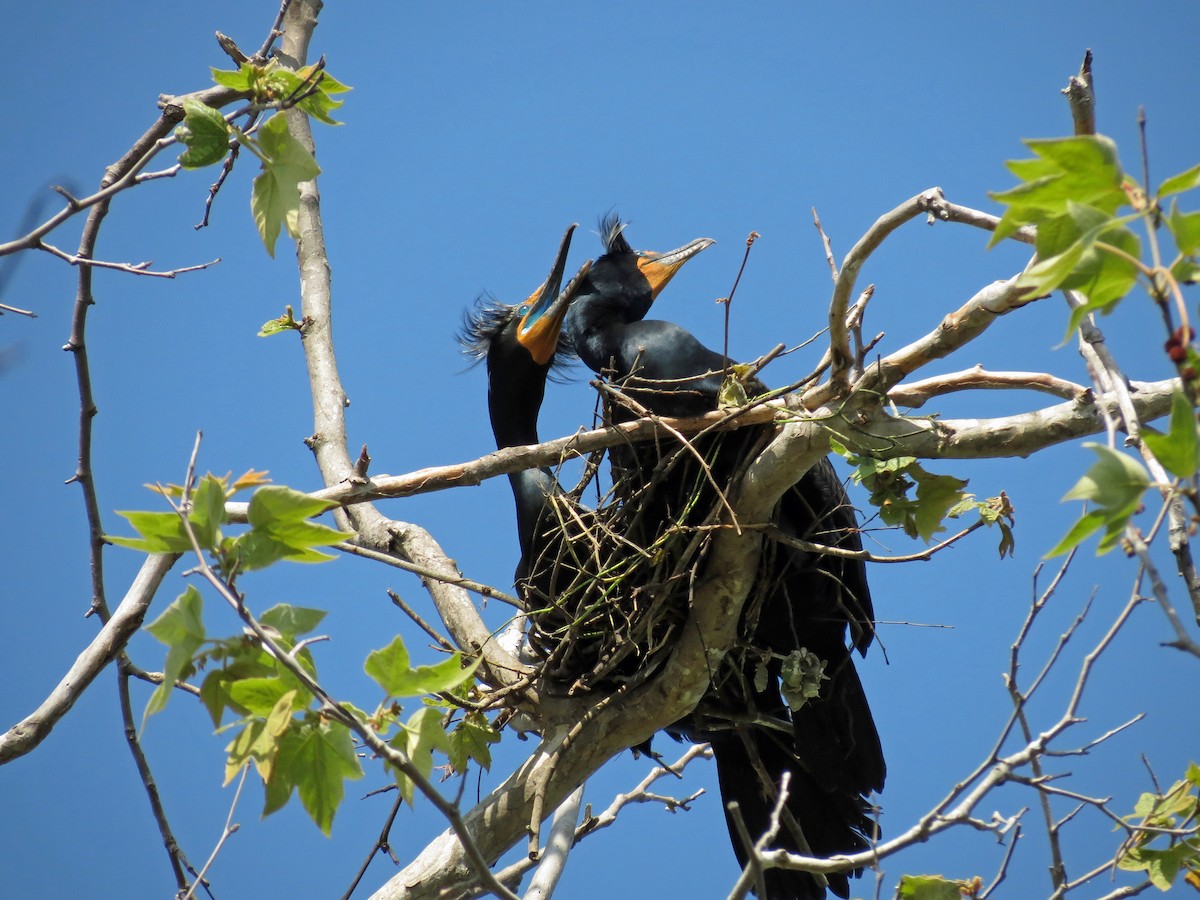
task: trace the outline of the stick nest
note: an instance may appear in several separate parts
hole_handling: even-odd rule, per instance
[[[601,454],[592,457],[579,484],[571,492],[552,496],[538,528],[540,554],[519,587],[530,612],[529,640],[547,684],[561,687],[569,694],[646,679],[662,665],[685,620],[692,589],[702,569],[725,504],[723,493],[733,474],[729,453],[718,453],[732,443],[742,443],[735,434],[719,434],[685,446],[673,441],[617,448],[611,452],[612,488],[600,494],[595,508],[586,508],[578,500],[590,487],[595,491]],[[772,586],[764,579],[757,579],[755,594],[765,596]]]

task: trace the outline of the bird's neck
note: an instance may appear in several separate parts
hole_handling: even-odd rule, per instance
[[[623,362],[624,351],[629,343],[630,329],[637,317],[624,304],[600,299],[591,299],[587,302],[579,304],[572,310],[573,320],[573,337],[576,351],[582,361],[593,371],[599,373],[616,364],[619,376],[629,373],[619,370]]]
[[[498,449],[539,443],[537,421],[544,393],[545,371],[513,384],[489,372],[489,409],[492,427]],[[552,472],[545,468],[532,468],[509,473],[508,477],[513,491],[517,514],[518,533],[523,555],[528,552],[541,515],[547,504],[547,496],[559,489]]]

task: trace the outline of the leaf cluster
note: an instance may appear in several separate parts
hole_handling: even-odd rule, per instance
[[[968,482],[953,476],[930,473],[912,456],[896,456],[885,458],[857,455],[836,440],[831,440],[832,449],[856,468],[851,477],[870,491],[870,502],[880,510],[880,517],[886,525],[901,527],[908,536],[929,542],[938,533],[945,530],[944,520],[968,497],[963,490]]]
[[[330,114],[344,103],[335,96],[351,89],[324,71],[323,63],[292,71],[272,60],[264,65],[246,61],[237,71],[212,70],[215,82],[251,96],[251,107],[244,112],[253,124],[263,111],[275,111],[256,128],[240,128],[230,122],[243,112],[228,117],[193,98],[183,100],[185,116],[174,135],[187,148],[178,159],[185,168],[194,169],[213,165],[229,157],[226,165],[231,168],[236,155],[230,147],[244,146],[261,161],[261,170],[252,183],[251,210],[266,251],[273,256],[276,240],[284,226],[293,239],[298,238],[299,184],[316,178],[322,172],[309,150],[289,132],[282,110],[297,107],[325,124],[340,125]]]
[[[283,559],[299,562],[318,562],[331,559],[330,555],[317,549],[346,539],[352,535],[309,520],[336,505],[283,486],[267,485],[258,488],[251,497],[248,513],[249,529],[236,536],[225,533],[224,528],[229,522],[225,502],[248,484],[244,479],[230,485],[227,477],[208,475],[202,478],[183,506],[173,512],[117,511],[138,531],[139,537],[105,536],[111,543],[150,553],[186,553],[197,550],[210,556],[217,572],[232,582],[239,573],[262,568]],[[173,493],[169,487],[163,493]]]
[[[990,243],[994,245],[1025,226],[1037,226],[1037,262],[1022,275],[1017,285],[1042,295],[1058,288],[1079,291],[1088,302],[1072,310],[1067,335],[1091,312],[1110,313],[1142,277],[1152,298],[1165,304],[1172,289],[1200,278],[1200,212],[1182,212],[1174,196],[1200,187],[1200,165],[1165,180],[1152,197],[1121,166],[1114,141],[1102,135],[1079,135],[1066,138],[1024,141],[1035,157],[1007,163],[1021,183],[1009,190],[991,195],[1007,207]],[[1178,250],[1171,264],[1159,267],[1142,261],[1142,241],[1127,225],[1139,219],[1144,220],[1155,243],[1160,228],[1172,237]],[[1163,202],[1172,197],[1169,210],[1164,215]]]
[[[225,781],[230,782],[247,765],[253,765],[265,784],[264,816],[282,808],[297,789],[304,809],[323,832],[329,834],[334,814],[344,795],[344,780],[361,778],[363,774],[348,726],[328,717],[301,680],[251,634],[215,640],[207,635],[202,618],[202,599],[195,587],[191,586],[146,629],[169,648],[163,681],[146,708],[147,716],[162,709],[174,684],[208,668],[200,688],[200,699],[218,730],[234,732],[226,748]],[[301,636],[317,628],[326,612],[281,604],[266,611],[260,621],[275,643],[315,679],[316,665]],[[236,719],[221,727],[226,710]]]
[[[344,794],[344,781],[363,777],[350,728],[330,713],[278,655],[285,654],[315,681],[316,666],[304,637],[318,627],[326,612],[282,604],[267,610],[257,622],[272,640],[268,647],[251,632],[224,639],[210,638],[203,623],[201,594],[191,585],[146,629],[169,648],[162,681],[147,704],[145,718],[164,708],[175,685],[206,669],[199,696],[217,729],[236,731],[226,749],[225,782],[252,764],[266,785],[265,816],[283,807],[295,791],[312,820],[327,834]],[[122,512],[140,536],[108,538],[111,542],[147,552],[185,553],[194,550],[211,558],[213,567],[232,591],[238,574],[283,560],[317,562],[333,558],[317,549],[345,539],[351,535],[310,521],[333,505],[281,486],[263,485],[263,473],[250,472],[231,484],[230,477],[204,476],[190,494],[179,486],[155,487],[162,494],[183,499],[174,512]],[[403,640],[398,636],[386,647],[369,654],[364,670],[384,690],[384,698],[371,715],[346,702],[341,708],[383,735],[395,731],[387,742],[410,758],[422,776],[431,775],[434,752],[444,753],[453,772],[464,772],[471,759],[488,769],[491,761],[489,746],[500,738],[481,710],[457,714],[466,705],[479,659],[466,663],[458,652],[434,666],[413,666]],[[246,487],[257,487],[248,506],[249,528],[239,535],[226,534],[226,500]],[[414,784],[400,769],[392,769],[401,792],[411,806]],[[398,700],[425,695],[421,706],[405,720]],[[236,719],[222,726],[227,711]]]
[[[1188,766],[1184,780],[1176,781],[1164,794],[1143,793],[1135,806],[1133,814],[1123,818],[1138,830],[1133,838],[1128,841],[1117,858],[1117,867],[1129,871],[1145,871],[1153,885],[1163,892],[1170,890],[1181,871],[1193,888],[1200,889],[1200,837],[1195,836],[1200,817],[1200,767],[1193,763]],[[1164,843],[1165,847],[1151,846]]]
[[[467,662],[457,651],[439,664],[412,667],[407,649],[399,635],[387,647],[374,651],[366,658],[365,671],[383,690],[385,695],[372,716],[364,718],[374,729],[385,734],[394,728],[389,745],[405,754],[424,778],[432,774],[435,751],[445,754],[452,772],[463,773],[472,759],[485,769],[491,768],[490,745],[499,741],[499,735],[480,710],[469,710],[460,719],[456,714],[467,698],[480,658]],[[392,771],[403,798],[412,806],[414,799],[414,783],[399,768]],[[438,697],[424,697],[421,706],[406,719],[402,719],[403,710],[395,700],[419,695],[442,695]]]
[[[1013,530],[1015,522],[1015,511],[1006,493],[1002,491],[998,496],[979,501],[972,495],[967,495],[947,513],[947,518],[959,518],[969,512],[973,511],[978,513],[983,524],[997,527],[1001,534],[998,550],[1001,560],[1015,553],[1015,538]]]

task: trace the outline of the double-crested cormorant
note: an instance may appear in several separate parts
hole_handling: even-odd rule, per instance
[[[578,274],[560,293],[560,289],[574,226],[566,231],[551,271],[544,283],[522,304],[483,303],[467,314],[459,341],[470,356],[487,361],[489,416],[498,449],[538,443],[537,423],[548,375],[554,366],[563,322],[572,298],[580,283]],[[515,577],[519,590],[525,587],[538,559],[546,550],[543,544],[555,535],[544,526],[551,498],[562,492],[551,470],[543,467],[517,471],[508,475],[514,494],[521,554]],[[586,263],[579,274],[587,272]]]
[[[867,795],[884,787],[885,763],[871,713],[851,657],[851,648],[864,653],[874,637],[873,610],[862,561],[805,552],[783,543],[767,540],[757,577],[743,611],[742,640],[750,647],[731,653],[699,712],[667,730],[712,743],[723,801],[734,801],[753,840],[767,831],[782,772],[793,773],[784,817],[773,847],[820,857],[865,850],[876,831]],[[655,415],[693,416],[715,409],[727,360],[675,323],[643,319],[658,293],[683,263],[713,242],[704,238],[666,254],[633,251],[618,219],[610,216],[600,223],[606,253],[595,261],[575,296],[567,326],[575,351],[594,372],[608,374],[630,396]],[[614,479],[643,510],[640,540],[669,524],[701,525],[711,521],[718,499],[689,453],[666,459],[650,444],[614,453]],[[850,550],[861,549],[855,514],[829,461],[823,459],[781,498],[771,520],[784,534]],[[772,430],[761,424],[692,441],[718,483],[724,487]],[[820,876],[774,868],[764,874],[768,900],[818,900],[826,895]],[[810,692],[819,683],[819,695],[788,707],[781,695],[797,688],[794,671],[808,667]],[[850,894],[847,874],[828,875],[828,888],[842,898]],[[749,857],[727,809],[730,836],[742,866]],[[756,380],[749,385],[752,394],[767,390]]]

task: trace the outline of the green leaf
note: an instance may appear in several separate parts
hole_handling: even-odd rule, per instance
[[[264,568],[289,557],[293,552],[292,548],[258,531],[250,531],[231,541],[227,548],[230,558],[236,560],[238,571],[252,571]]]
[[[1200,789],[1200,766],[1193,762],[1189,762],[1185,775],[1187,781],[1196,788]]]
[[[331,832],[333,818],[344,796],[344,781],[360,779],[363,775],[348,729],[338,722],[307,722],[298,730],[295,739],[285,743],[279,755],[275,777],[296,785],[303,806],[318,827],[328,836]]]
[[[145,627],[150,634],[169,647],[163,671],[163,681],[152,694],[143,715],[143,728],[147,717],[164,708],[175,685],[193,671],[192,661],[196,650],[204,643],[207,638],[202,619],[202,598],[196,587],[190,586],[153,622]]]
[[[489,745],[500,742],[500,735],[480,711],[470,711],[449,735],[449,749],[447,753],[451,765],[456,772],[461,773],[465,771],[469,759],[474,759],[484,770],[490,770],[491,758]]]
[[[353,536],[353,532],[344,532],[322,524],[305,521],[288,521],[284,520],[263,526],[263,530],[273,538],[297,550],[305,550],[319,546],[327,546],[341,542]]]
[[[199,646],[206,638],[202,617],[203,600],[199,592],[194,586],[189,585],[185,591],[153,622],[144,628],[161,642],[169,646],[174,646],[189,642]]]
[[[1110,194],[1120,189],[1123,173],[1119,162],[1116,143],[1104,135],[1079,135],[1066,138],[1025,140],[1025,145],[1044,161],[1055,166],[1060,171],[1071,175],[1080,193]]]
[[[403,681],[411,671],[409,654],[401,636],[397,635],[390,644],[384,648],[372,651],[366,659],[364,666],[365,673],[378,683],[389,697],[400,696],[392,688]]]
[[[451,747],[449,737],[442,726],[443,712],[435,707],[422,707],[413,714],[403,728],[409,733],[408,756],[421,774],[428,778],[433,771],[433,752],[438,751],[449,754]]]
[[[1190,169],[1164,180],[1158,191],[1157,195],[1160,199],[1170,195],[1184,192],[1200,186],[1200,163]]]
[[[294,695],[298,692],[289,689],[287,684],[278,677],[258,677],[244,679],[232,682],[228,686],[228,694],[232,700],[255,716],[268,717],[282,697],[286,695]]]
[[[225,708],[233,702],[228,693],[229,678],[224,670],[217,669],[209,672],[200,685],[200,700],[209,714],[215,729],[220,726]]]
[[[257,132],[257,146],[264,159],[262,172],[254,178],[251,201],[252,212],[262,240],[269,254],[274,257],[274,249],[281,227],[285,227],[293,238],[298,237],[299,183],[317,178],[321,171],[310,152],[287,131],[285,115],[275,114]]]
[[[298,707],[302,708],[305,704],[297,704],[298,691],[286,691],[280,696],[271,710],[267,714],[265,723],[267,732],[277,739],[292,723],[292,714]]]
[[[325,610],[292,606],[287,604],[277,604],[263,613],[259,620],[261,624],[272,628],[290,639],[309,633],[316,629],[327,614]]]
[[[1071,528],[1055,547],[1045,554],[1044,558],[1048,559],[1066,553],[1085,540],[1096,531],[1105,526],[1108,516],[1102,511],[1094,510],[1082,516]]]
[[[248,92],[252,91],[251,80],[251,66],[244,62],[238,70],[234,71],[210,68],[213,79],[216,84],[241,92]]]
[[[719,389],[718,402],[718,408],[739,407],[744,405],[749,401],[745,385],[735,373],[723,379]]]
[[[276,759],[276,764],[272,769],[270,780],[264,782],[264,805],[262,813],[263,818],[282,808],[290,799],[296,786],[295,777],[303,777],[303,772],[298,773],[285,769],[280,764],[281,759],[287,760],[286,748],[298,740],[292,732],[286,732],[280,743],[280,749]]]
[[[295,692],[289,691],[281,695],[265,716],[250,721],[227,748],[226,775],[225,784],[229,784],[248,761],[253,762],[263,781],[269,783],[272,778],[280,747],[280,740],[288,731],[293,722],[292,712],[295,704]]]
[[[249,504],[248,517],[253,529],[228,544],[228,553],[237,553],[242,570],[259,569],[283,559],[299,562],[320,562],[334,557],[312,549],[317,546],[325,546],[344,540],[353,535],[322,525],[306,521],[306,517],[322,512],[334,505],[327,501],[316,500],[302,493],[280,486],[267,486],[256,491]]]
[[[207,474],[200,482],[192,496],[188,518],[198,542],[202,549],[210,550],[215,549],[220,541],[220,527],[227,522],[225,506],[226,498],[224,486],[219,479]]]
[[[1186,255],[1192,255],[1200,251],[1200,211],[1185,213],[1178,210],[1177,203],[1173,201],[1167,219],[1167,225],[1181,254]]]
[[[1001,537],[998,548],[1000,558],[1003,559],[1007,556],[1015,556],[1015,539],[1013,530],[1010,524],[1002,520],[998,520],[997,523],[1001,533]]]
[[[1118,858],[1118,867],[1128,871],[1137,871],[1144,870],[1155,887],[1164,892],[1170,890],[1181,869],[1187,862],[1193,864],[1188,868],[1194,868],[1200,860],[1200,852],[1187,842],[1181,842],[1173,846],[1162,850],[1139,847],[1132,848],[1124,855]]]
[[[139,539],[105,535],[105,539],[115,544],[150,553],[186,553],[193,549],[178,513],[169,512],[117,511],[117,514],[127,519],[134,528],[143,537]]]
[[[1148,426],[1143,428],[1142,437],[1147,447],[1170,473],[1181,478],[1191,478],[1200,468],[1200,443],[1198,439],[1196,414],[1183,392],[1177,392],[1173,397],[1168,431],[1165,435]]]
[[[303,521],[308,518],[322,513],[336,506],[334,502],[313,498],[301,492],[279,485],[263,486],[252,495],[248,510],[248,520],[252,526],[272,527],[278,523]]]
[[[314,91],[299,102],[297,106],[323,123],[336,126],[342,124],[331,117],[330,113],[343,105],[344,101],[335,99],[330,95],[350,91],[349,87],[339,82],[326,72],[322,71],[315,75],[306,88]],[[314,66],[310,65],[297,71],[297,87],[315,71]]]
[[[917,502],[913,524],[918,535],[927,542],[931,541],[935,534],[944,530],[943,520],[951,509],[963,498],[963,489],[968,482],[950,475],[933,475],[914,463],[908,470],[917,482]]]
[[[1015,189],[990,195],[1007,207],[989,245],[994,246],[1024,225],[1040,225],[1044,220],[1065,214],[1070,201],[1087,204],[1111,214],[1128,201],[1123,186],[1127,179],[1120,166],[1115,143],[1109,138],[1099,135],[1082,135],[1069,138],[1025,141],[1026,146],[1035,153],[1036,159],[1009,162],[1008,167],[1022,182]]]
[[[1107,314],[1113,310],[1117,301],[1125,297],[1136,283],[1139,270],[1132,260],[1140,257],[1141,250],[1140,239],[1123,225],[1133,217],[1114,219],[1087,207],[1073,205],[1073,214],[1086,215],[1083,211],[1088,210],[1104,217],[1103,221],[1084,233],[1081,239],[1084,250],[1071,272],[1056,286],[1066,290],[1076,290],[1085,295],[1088,302],[1073,309],[1067,327],[1067,337],[1071,335],[1085,316],[1097,311]]]
[[[278,540],[271,535],[258,530],[252,530],[236,539],[231,545],[230,552],[237,555],[240,571],[249,571],[264,568],[281,560],[296,562],[311,563],[327,561],[335,557],[331,555],[312,550],[300,549]]]
[[[1062,499],[1076,499],[1089,501],[1096,507],[1081,518],[1061,541],[1047,554],[1047,558],[1066,552],[1100,529],[1105,529],[1096,553],[1101,555],[1111,550],[1120,540],[1127,522],[1140,506],[1142,496],[1150,481],[1144,468],[1129,456],[1099,444],[1090,442],[1083,445],[1095,451],[1099,459]]]
[[[280,747],[280,739],[287,733],[292,722],[292,709],[294,698],[291,691],[281,696],[266,716],[250,720],[226,748],[227,754],[224,784],[230,783],[248,762],[252,762],[264,782],[271,782]]]
[[[1175,280],[1181,284],[1187,284],[1200,282],[1200,263],[1190,259],[1180,259],[1173,264],[1171,268],[1171,273]]]
[[[285,315],[264,323],[257,335],[261,337],[269,336],[289,330],[302,331],[301,323],[295,320],[293,309],[290,305],[285,305]]]
[[[1130,514],[1139,505],[1143,492],[1149,484],[1149,477],[1141,464],[1128,455],[1094,442],[1086,442],[1082,445],[1092,450],[1100,458],[1064,496],[1064,500],[1077,499],[1091,501],[1103,509],[1110,509]]]
[[[265,337],[272,336],[290,330],[301,330],[299,324],[295,320],[285,316],[265,322],[260,329],[256,336]]]
[[[228,124],[220,112],[191,97],[183,100],[185,116],[182,122],[175,130],[175,137],[188,148],[177,158],[185,168],[194,169],[214,164],[223,160],[227,152],[231,132]]]
[[[1058,287],[1071,273],[1081,260],[1087,247],[1081,242],[1076,242],[1062,253],[1040,261],[1030,267],[1019,276],[1015,286],[1028,289],[1039,294],[1046,294]]]
[[[398,634],[388,646],[369,654],[364,667],[367,674],[377,682],[389,697],[407,697],[447,691],[472,677],[479,663],[478,657],[464,668],[461,656],[455,654],[441,663],[429,666],[411,667],[408,652],[401,638]]]
[[[969,886],[967,882],[950,880],[940,876],[912,876],[906,875],[901,878],[897,895],[902,900],[961,900],[970,894],[964,894],[963,888]]]
[[[1124,225],[1137,216],[1117,218],[1110,213],[1089,205],[1067,200],[1064,213],[1043,220],[1038,225],[1037,246],[1039,261],[1019,277],[1017,285],[1043,294],[1059,288],[1079,291],[1088,297],[1089,303],[1073,311],[1068,329],[1069,335],[1086,314],[1097,310],[1110,311],[1112,304],[1126,295],[1136,282],[1138,269],[1128,257],[1138,258],[1140,254],[1140,240]]]

